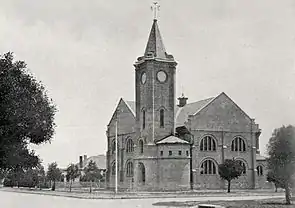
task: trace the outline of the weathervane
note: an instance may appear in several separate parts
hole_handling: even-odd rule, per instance
[[[151,5],[151,9],[154,13],[154,20],[157,20],[158,12],[160,10],[160,6],[158,1],[154,1],[152,7]]]

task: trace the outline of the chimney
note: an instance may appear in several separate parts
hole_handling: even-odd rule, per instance
[[[85,167],[87,160],[87,155],[84,155],[84,158],[83,161]]]
[[[79,156],[79,168],[83,168],[83,157],[81,156]]]
[[[178,98],[179,102],[178,107],[184,107],[187,103],[188,98],[185,97],[183,93],[182,96]]]

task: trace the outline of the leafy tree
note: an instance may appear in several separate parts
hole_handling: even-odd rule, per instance
[[[62,177],[61,171],[58,167],[57,163],[55,162],[52,163],[48,165],[47,178],[51,181],[53,181],[53,184],[51,188],[52,191],[55,191],[55,183],[56,181],[60,181]]]
[[[80,173],[78,165],[70,164],[67,169],[66,171],[67,173],[67,178],[70,182],[70,191],[71,193],[72,183],[76,178],[80,176]]]
[[[280,181],[277,179],[275,174],[271,171],[270,170],[267,174],[267,181],[270,182],[274,183],[275,187],[275,192],[277,192],[277,188],[281,188],[283,187],[281,183],[280,185]]]
[[[91,182],[90,188],[90,192],[92,192],[92,182],[94,182],[102,179],[102,176],[100,171],[96,164],[93,160],[90,160],[88,164],[84,169],[85,177],[84,175],[85,180]]]
[[[237,178],[241,175],[243,171],[243,167],[241,166],[239,162],[233,159],[226,159],[222,165],[221,163],[218,167],[218,170],[220,177],[224,180],[228,181],[228,191],[226,192],[230,193],[230,189],[231,183],[232,180]]]
[[[38,145],[50,141],[53,135],[55,126],[54,121],[54,117],[56,110],[55,106],[45,93],[45,89],[42,84],[35,79],[29,72],[24,61],[14,61],[13,54],[9,52],[3,55],[0,54],[0,169],[6,171],[14,169],[13,171],[20,170],[24,167],[28,168],[37,166],[38,162],[38,158],[33,151],[28,150],[28,144],[34,144]]]
[[[293,179],[292,177],[295,171],[295,127],[291,126],[284,126],[278,129],[275,129],[272,136],[269,141],[267,149],[269,157],[267,161],[268,163],[268,167],[276,183],[280,185],[285,191],[286,204],[291,204],[291,188],[293,184]]]

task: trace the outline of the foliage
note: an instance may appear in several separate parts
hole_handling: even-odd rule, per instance
[[[20,169],[14,169],[9,171],[4,180],[4,186],[8,186],[13,187],[13,186],[24,187],[35,187],[44,183],[44,180],[42,180],[42,174],[44,175],[45,174],[43,166],[39,165],[38,166],[37,168],[31,168],[26,170]],[[42,173],[42,168],[43,168],[43,172]]]
[[[102,177],[101,173],[99,169],[94,161],[90,160],[90,161],[86,167],[84,169],[85,176],[84,177],[85,181],[93,181],[91,182],[97,181],[102,179]]]
[[[70,192],[71,190],[72,182],[75,181],[73,180],[80,176],[80,173],[78,165],[70,164],[67,169],[66,171],[67,173],[67,180],[71,181],[70,182]]]
[[[13,54],[10,52],[0,56],[0,169],[7,171],[13,169],[29,168],[34,167],[39,163],[38,157],[35,155],[34,151],[30,151],[27,146],[30,144],[39,144],[50,141],[54,132],[54,116],[57,109],[45,93],[45,89],[42,84],[35,79],[29,72],[24,61],[14,61]]]
[[[90,160],[88,164],[84,169],[84,174],[81,178],[81,181],[86,181],[91,182],[90,189],[90,194],[92,191],[92,182],[99,181],[103,178],[99,169],[96,164],[93,160]]]
[[[269,141],[267,149],[268,151],[269,157],[267,161],[268,163],[268,167],[270,171],[273,175],[272,176],[276,183],[280,185],[281,187],[285,189],[286,204],[291,204],[291,195],[290,190],[293,185],[293,175],[295,171],[295,127],[291,126],[284,126],[278,129],[275,129],[272,136]]]
[[[48,165],[47,178],[48,180],[53,181],[52,191],[53,190],[54,192],[55,188],[55,183],[56,181],[60,181],[62,179],[62,175],[61,171],[58,167],[57,163],[55,162],[52,163]]]
[[[231,180],[238,178],[242,174],[243,170],[243,168],[238,161],[237,161],[233,159],[226,159],[222,165],[221,163],[218,167],[218,170],[220,177],[224,180],[228,181],[228,194],[230,191]]]
[[[275,192],[277,192],[277,188],[282,188],[285,186],[282,184],[280,184],[280,182],[276,177],[276,176],[272,171],[268,171],[267,176],[267,181],[270,182],[274,183],[275,187]]]

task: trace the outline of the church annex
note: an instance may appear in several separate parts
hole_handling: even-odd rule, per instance
[[[261,131],[255,121],[244,112],[229,96],[222,92],[217,96],[195,102],[187,103],[187,98],[182,95],[177,101],[175,91],[177,64],[173,56],[166,52],[156,18],[152,26],[144,55],[138,58],[134,65],[135,69],[135,84],[136,88],[135,101],[127,101],[121,98],[113,115],[107,127],[107,171],[106,175],[107,187],[113,189],[115,185],[116,167],[115,161],[116,151],[115,139],[117,122],[118,149],[117,180],[119,189],[130,190],[175,190],[202,189],[223,189],[228,184],[221,180],[218,174],[218,165],[226,159],[234,158],[240,162],[244,168],[243,176],[232,182],[232,188],[268,188],[272,185],[266,181],[266,160],[259,153],[259,138]]]

